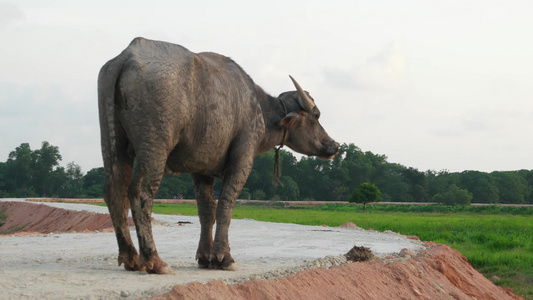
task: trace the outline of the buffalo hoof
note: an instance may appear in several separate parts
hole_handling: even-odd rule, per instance
[[[167,274],[173,274],[173,272],[171,268],[167,265],[164,266],[160,268],[147,270],[147,273],[152,274],[166,275]]]
[[[209,259],[204,257],[205,258],[197,258],[198,263],[198,267],[201,268],[209,268],[210,264],[210,263]]]
[[[158,274],[162,275],[167,274],[172,274],[173,272],[171,268],[163,261],[157,257],[158,258],[154,258],[150,261],[147,261],[142,264],[146,267],[146,272],[150,274]]]
[[[129,271],[145,271],[145,268],[141,266],[139,262],[139,258],[137,254],[131,254],[133,255],[125,254],[119,254],[118,261],[118,266],[124,264],[124,268]]]
[[[232,271],[237,271],[239,268],[237,264],[235,263],[230,264],[229,266],[223,267],[223,270]]]
[[[220,254],[215,257],[212,256],[210,260],[209,268],[212,269],[219,269],[231,271],[236,271],[238,270],[238,266],[235,262],[231,255],[228,254],[224,255]]]

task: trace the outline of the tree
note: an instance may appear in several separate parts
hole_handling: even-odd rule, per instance
[[[248,189],[249,188],[244,187],[241,191],[240,195],[236,198],[239,199],[247,199],[252,196],[251,195]]]
[[[528,181],[523,177],[521,176],[519,172],[513,171],[507,171],[505,172],[492,172],[491,175],[494,178],[498,185],[500,203],[505,204],[524,204],[529,197],[532,190],[532,187],[528,185]]]
[[[405,179],[403,175],[403,171],[407,169],[403,165],[392,163],[387,163],[383,166],[382,177],[377,179],[376,184],[382,193],[382,197],[384,201],[401,202],[407,202],[412,201],[412,197],[409,191],[409,183]]]
[[[460,185],[461,179],[461,173],[451,173],[447,170],[442,170],[438,172],[432,171],[427,171],[426,176],[428,184],[428,197],[431,201],[435,202],[432,197],[437,194],[443,194],[449,189],[451,185],[455,184],[463,188],[465,187]]]
[[[81,170],[81,167],[73,162],[67,163],[67,167],[64,173],[64,178],[62,184],[62,190],[59,196],[66,197],[80,197],[84,195],[83,188],[83,178],[84,176]]]
[[[94,168],[90,170],[84,175],[83,180],[83,185],[84,189],[87,189],[94,185],[96,185],[103,186],[103,185],[105,181],[105,172],[103,167],[99,167],[101,168]]]
[[[345,149],[345,157],[341,165],[341,167],[345,169],[348,175],[349,179],[347,183],[349,187],[349,190],[351,190],[363,183],[371,180],[373,167],[371,162],[365,154],[361,150],[361,149],[353,144],[349,144]]]
[[[452,184],[447,191],[441,194],[437,194],[432,197],[432,201],[440,204],[449,205],[470,205],[471,201],[473,197],[472,193],[468,192],[468,190],[459,188],[456,184]]]
[[[533,187],[533,171],[531,170],[520,170],[519,173],[526,181],[529,187]],[[527,197],[526,202],[529,204],[533,204],[533,191],[529,193],[529,197]]]
[[[464,171],[461,174],[460,182],[461,180],[461,187],[462,187],[472,192],[473,196],[471,203],[486,203],[495,204],[499,203],[499,191],[497,185],[495,181],[491,175],[483,172],[475,171]]]
[[[181,174],[177,176],[168,174],[164,175],[156,196],[157,199],[172,199],[176,196],[181,195],[185,198],[193,198],[195,197],[193,188],[191,175],[186,173],[187,174]]]
[[[98,168],[94,168],[88,171],[83,178],[83,186],[84,192],[88,197],[93,198],[101,198],[103,195],[103,187],[105,180],[105,172],[103,167]]]
[[[261,189],[253,191],[252,195],[252,199],[257,200],[265,200],[267,196],[266,195],[263,190],[259,190]]]
[[[433,200],[435,202],[452,205],[468,203],[533,203],[533,170],[525,170],[487,173],[476,171],[466,171],[459,173],[454,173],[444,170],[438,172],[430,170],[423,172],[394,163],[389,163],[386,156],[363,151],[353,144],[342,144],[337,155],[331,160],[327,161],[314,157],[305,156],[298,160],[291,152],[283,150],[279,151],[282,174],[280,180],[284,186],[273,185],[274,150],[255,156],[253,167],[239,198],[268,199],[342,201],[348,199],[353,191],[363,183],[373,182],[380,192],[382,201],[404,202]],[[72,162],[65,167],[58,165],[62,158],[58,148],[44,141],[40,149],[33,151],[28,143],[23,143],[10,153],[6,163],[0,162],[0,197],[32,197],[39,196],[82,197],[101,198],[105,177],[104,168],[95,168],[83,175],[79,166]],[[192,200],[195,196],[190,173],[177,176],[164,175],[156,198],[172,198],[179,194]],[[215,194],[221,190],[221,179],[215,179]]]
[[[421,172],[414,168],[409,168],[404,170],[403,170],[402,174],[406,181],[409,185],[410,189],[410,193],[414,202],[424,202],[427,197],[427,191],[428,185],[427,181],[426,176],[423,172]]]
[[[300,196],[304,199],[323,199],[324,196],[320,187],[316,182],[323,182],[321,177],[317,168],[316,160],[311,157],[303,157],[296,165],[297,172],[297,176],[293,178],[297,184],[299,188],[300,192]]]
[[[347,200],[351,203],[363,203],[363,209],[366,214],[366,204],[373,202],[381,202],[381,193],[379,189],[374,184],[370,183],[362,183],[353,192]]]
[[[274,155],[274,151],[269,151],[254,158],[254,162],[253,167],[247,180],[245,186],[249,191],[262,190],[266,195],[263,199],[269,198],[273,196],[274,187],[272,183],[273,177]],[[282,166],[282,175],[284,172],[284,157],[283,152],[286,152],[282,150],[280,152],[280,162]],[[252,197],[255,197],[254,193],[252,193]]]
[[[0,198],[6,197],[9,195],[7,191],[7,185],[6,180],[7,182],[6,173],[6,164],[1,162],[0,163]]]
[[[6,189],[14,196],[33,196],[33,194],[28,191],[32,190],[31,185],[33,171],[32,168],[32,151],[28,143],[23,143],[9,154],[5,167],[6,175]]]
[[[283,185],[284,186],[277,186],[276,188],[276,192],[278,196],[279,196],[281,200],[290,201],[294,201],[298,200],[299,194],[299,189],[297,184],[291,177],[287,176],[282,176],[281,175],[280,180]]]
[[[61,183],[54,187],[54,181],[53,171],[59,164],[62,159],[57,146],[53,146],[43,140],[41,149],[32,152],[32,164],[31,164],[34,175],[32,179],[33,186],[39,195],[45,196],[50,195],[55,191],[57,192]]]

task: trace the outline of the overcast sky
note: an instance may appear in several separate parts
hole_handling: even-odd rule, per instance
[[[274,96],[293,88],[288,75],[293,75],[313,96],[322,112],[321,122],[330,135],[340,143],[353,143],[365,151],[386,155],[389,161],[422,170],[483,171],[533,169],[533,1],[457,1],[356,1],[287,1],[175,1],[84,1],[0,1],[0,161],[5,163],[10,152],[22,143],[28,142],[33,150],[40,148],[42,140],[58,147],[63,157],[62,166],[74,160],[85,171],[102,166],[96,92],[97,73],[104,63],[118,54],[137,36],[180,44],[194,52],[211,51],[230,56],[246,70],[258,85]]]

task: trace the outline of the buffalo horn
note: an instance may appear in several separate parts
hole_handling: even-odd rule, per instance
[[[306,111],[310,112],[315,106],[314,102],[310,98],[302,88],[297,82],[290,74],[289,76],[293,83],[296,88],[301,100],[300,104]]]

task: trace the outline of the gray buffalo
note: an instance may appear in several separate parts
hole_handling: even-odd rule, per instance
[[[330,159],[338,152],[339,146],[325,131],[319,122],[320,113],[311,96],[291,77],[297,91],[284,92],[275,98],[267,94],[230,58],[214,53],[193,53],[180,45],[136,37],[124,51],[103,66],[98,76],[98,95],[102,153],[105,171],[104,199],[109,209],[119,247],[118,265],[124,264],[126,269],[160,274],[171,273],[171,268],[159,257],[152,235],[151,218],[153,199],[159,187],[163,174],[192,173],[201,228],[200,239],[196,255],[199,267],[232,270],[238,267],[230,254],[228,231],[235,202],[251,170],[254,156],[284,144],[302,154]],[[129,206],[135,224],[139,245],[139,254],[133,244],[127,224]],[[223,182],[218,203],[214,198],[213,186],[215,177],[221,178]],[[216,227],[213,240],[213,226],[216,220]]]

